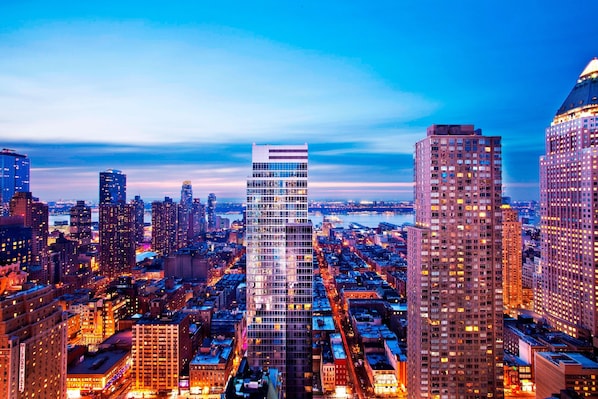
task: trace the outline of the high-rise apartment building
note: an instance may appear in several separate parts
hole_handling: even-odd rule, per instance
[[[216,213],[217,199],[215,193],[210,193],[208,196],[206,211],[207,219],[207,225],[208,231],[213,231],[217,228],[216,223]]]
[[[135,239],[137,244],[143,243],[144,239],[144,233],[145,223],[144,219],[145,213],[145,203],[139,195],[136,195],[133,200],[132,199],[130,203],[134,206],[135,220],[134,226],[135,234]]]
[[[62,309],[55,298],[54,288],[47,286],[33,286],[19,291],[0,293],[0,371],[0,397],[10,399],[32,398],[49,399],[66,399],[67,328]]]
[[[26,155],[19,154],[12,150],[4,148],[0,153],[0,216],[8,216],[9,212],[9,203],[16,192],[30,192],[30,162]]]
[[[100,272],[109,277],[114,277],[124,273],[129,273],[135,264],[135,250],[136,246],[135,233],[135,224],[136,220],[135,205],[126,203],[126,176],[121,171],[109,170],[100,174],[99,233],[100,252],[99,261]]]
[[[111,204],[126,203],[126,175],[121,172],[123,171],[111,169],[100,173],[99,192],[99,204]]]
[[[81,245],[87,245],[91,243],[92,237],[92,226],[91,207],[85,204],[85,201],[79,200],[70,210],[70,239],[77,241]]]
[[[156,201],[152,202],[152,250],[163,256],[167,256],[178,249],[177,241],[178,217],[178,208],[177,203],[173,201],[171,197],[165,197],[164,201]]]
[[[101,204],[99,208],[99,239],[100,245],[99,266],[101,274],[110,277],[116,277],[122,274],[130,273],[135,264],[135,251],[136,247],[135,234],[135,207],[131,204]]]
[[[516,316],[516,309],[521,308],[523,303],[522,254],[522,224],[518,218],[518,212],[507,205],[502,205],[503,224],[502,249],[503,275],[503,304],[506,310],[514,316]]]
[[[408,398],[413,399],[431,398],[446,399],[503,398],[503,313],[501,241],[501,138],[484,136],[471,125],[433,125],[427,129],[427,137],[415,145],[415,193],[416,225],[408,229]]]
[[[247,183],[247,288],[248,358],[252,366],[274,368],[281,373],[286,398],[300,398],[311,397],[311,323],[313,266],[312,261],[312,227],[308,219],[308,145],[263,146],[254,144],[252,152],[252,174]]]
[[[194,198],[191,206],[188,237],[192,239],[196,238],[200,234],[206,232],[206,223],[205,206],[201,202],[199,198]]]
[[[541,240],[542,245],[541,274],[542,308],[543,316],[551,326],[576,337],[598,336],[598,284],[596,278],[598,261],[598,180],[598,59],[594,58],[584,69],[570,93],[556,114],[550,126],[546,130],[546,154],[540,160]]]
[[[24,226],[32,229],[32,237],[31,246],[34,264],[39,265],[43,267],[47,267],[47,247],[49,232],[49,214],[48,205],[39,201],[37,198],[33,197],[31,192],[16,192],[9,204],[10,216],[20,216],[24,218]]]

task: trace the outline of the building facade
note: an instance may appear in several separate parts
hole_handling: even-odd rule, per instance
[[[598,364],[579,353],[549,352],[535,352],[535,366],[536,394],[536,398],[548,398],[564,389],[568,388],[574,390],[580,397],[593,399],[598,397]]]
[[[19,216],[23,217],[25,227],[30,227],[32,232],[32,237],[31,245],[34,264],[42,266],[44,269],[47,265],[47,247],[49,231],[49,213],[47,204],[39,202],[37,198],[33,197],[31,192],[16,192],[9,204],[10,216]]]
[[[252,152],[252,174],[247,183],[247,292],[248,358],[252,366],[277,369],[282,377],[283,389],[287,398],[311,397],[311,325],[313,264],[312,259],[312,227],[308,220],[308,145],[275,146],[254,144]]]
[[[139,195],[136,195],[130,203],[134,206],[135,220],[134,226],[135,232],[135,239],[137,244],[141,244],[144,240],[145,230],[145,222],[144,218],[145,214],[145,203]]]
[[[174,389],[178,389],[181,371],[189,363],[191,355],[191,343],[189,327],[189,315],[182,313],[176,313],[172,316],[159,318],[145,317],[133,326],[132,371],[133,391],[142,392],[169,392]]]
[[[135,265],[135,251],[136,247],[135,240],[135,207],[131,204],[100,204],[99,209],[99,237],[100,247],[99,262],[100,272],[104,275],[110,277],[114,277],[131,272],[131,268]]]
[[[0,153],[0,212],[0,216],[8,216],[9,212],[9,203],[16,192],[30,192],[30,163],[27,155],[18,154],[13,150],[4,148]]]
[[[0,265],[17,264],[22,268],[26,268],[33,262],[32,245],[32,231],[31,227],[25,227],[24,222],[24,218],[20,216],[15,216],[11,217],[0,217]]]
[[[446,399],[503,398],[503,348],[502,344],[503,314],[501,239],[501,138],[484,136],[471,125],[434,125],[428,128],[427,137],[416,144],[415,155],[415,193],[416,225],[408,229],[408,279],[407,283],[408,323],[408,398],[413,399],[431,398]]]
[[[192,211],[193,199],[192,186],[191,181],[186,180],[182,183],[181,192],[181,197],[178,209],[178,219],[177,240],[180,248],[186,245],[192,237],[191,223],[192,219],[191,213]]]
[[[178,248],[177,238],[178,236],[178,213],[179,209],[177,203],[173,201],[170,197],[165,197],[164,201],[156,201],[152,202],[152,250],[163,256],[167,256],[175,252]]]
[[[0,397],[8,399],[36,398],[45,399],[66,399],[67,327],[53,289],[49,286],[33,286],[16,292],[0,293],[0,371]]]
[[[123,171],[111,169],[100,173],[99,192],[99,204],[111,204],[126,203],[126,175],[121,172]]]
[[[503,205],[502,211],[503,217],[502,259],[503,265],[503,305],[508,312],[516,315],[516,309],[521,308],[523,304],[522,253],[522,225],[518,218],[518,212],[507,205]]]
[[[131,273],[131,268],[135,265],[136,233],[136,208],[134,204],[126,204],[126,175],[120,171],[111,169],[100,173],[99,186],[100,201],[99,208],[99,242],[100,246],[99,267],[102,274],[109,277],[114,277],[124,273]]]
[[[552,327],[576,337],[598,336],[598,285],[596,281],[596,269],[598,262],[598,193],[595,189],[598,185],[598,87],[598,59],[593,59],[580,75],[574,87],[556,114],[550,126],[546,130],[546,154],[540,160],[541,239],[541,287],[543,316]]]
[[[70,239],[77,241],[81,245],[87,245],[91,243],[92,237],[92,226],[91,207],[85,204],[86,201],[78,200],[75,206],[71,207],[70,212]]]
[[[207,221],[207,227],[208,231],[214,231],[216,228],[216,213],[217,199],[215,193],[210,193],[208,196],[206,211]]]

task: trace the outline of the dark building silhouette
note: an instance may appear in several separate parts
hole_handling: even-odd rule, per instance
[[[144,231],[145,223],[144,219],[145,211],[145,204],[139,195],[136,195],[131,202],[135,209],[135,227],[134,225],[135,233],[135,239],[137,244],[143,243],[144,239]]]
[[[70,210],[70,235],[71,239],[75,240],[81,245],[88,245],[91,243],[92,235],[92,226],[91,207],[85,204],[85,201],[79,200]]]
[[[26,269],[31,264],[33,259],[32,248],[32,231],[31,227],[25,227],[24,222],[24,218],[20,216],[14,216],[12,217],[0,217],[0,246],[3,250],[0,250],[0,265],[5,265],[18,263],[22,269]]]

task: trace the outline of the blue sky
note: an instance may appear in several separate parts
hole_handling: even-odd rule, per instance
[[[544,131],[586,64],[598,54],[597,3],[591,1],[455,2],[348,1],[118,2],[4,1],[0,3],[0,144],[29,155],[32,164],[31,189],[41,200],[72,199],[98,200],[98,172],[113,167],[127,173],[129,197],[138,194],[149,200],[168,195],[178,199],[182,180],[192,180],[195,195],[205,201],[210,191],[223,199],[243,199],[251,156],[251,144],[308,143],[310,152],[310,196],[315,199],[412,199],[412,152],[416,141],[424,137],[427,125],[472,123],[486,134],[503,136],[505,194],[517,199],[538,199],[538,157],[544,152]]]

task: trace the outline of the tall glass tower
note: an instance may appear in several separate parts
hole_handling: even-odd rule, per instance
[[[598,163],[598,59],[594,58],[584,69],[570,93],[558,110],[550,126],[546,130],[546,154],[540,159],[540,185],[542,250],[541,271],[542,314],[551,326],[576,337],[595,337],[594,346],[598,346],[598,287],[597,281],[598,253]]]
[[[9,210],[9,205],[10,201],[16,192],[30,192],[30,163],[28,157],[17,153],[13,150],[3,148],[0,152],[0,170],[1,174],[0,183],[0,216],[8,216]]]
[[[109,204],[126,203],[126,175],[119,170],[111,169],[100,173],[99,192],[99,204]]]
[[[311,331],[313,260],[312,227],[308,219],[308,145],[271,146],[254,144],[252,154],[252,174],[247,183],[247,295],[248,359],[253,366],[260,367],[277,368],[282,377],[283,388],[287,398],[311,398]]]
[[[109,170],[100,173],[99,184],[99,239],[100,247],[99,266],[102,274],[109,277],[114,277],[129,272],[135,264],[135,258],[136,232],[135,227],[136,217],[134,204],[126,204],[126,175],[119,170]]]
[[[408,276],[407,280],[408,304],[408,394],[410,399],[434,398],[457,399],[503,398],[503,313],[501,235],[501,150],[500,137],[483,136],[473,125],[434,125],[428,128],[427,137],[417,143],[415,151],[415,192],[416,226],[408,229]]]
[[[208,231],[214,231],[216,228],[216,214],[217,198],[214,193],[210,193],[208,196],[206,212],[207,216],[207,225]]]

